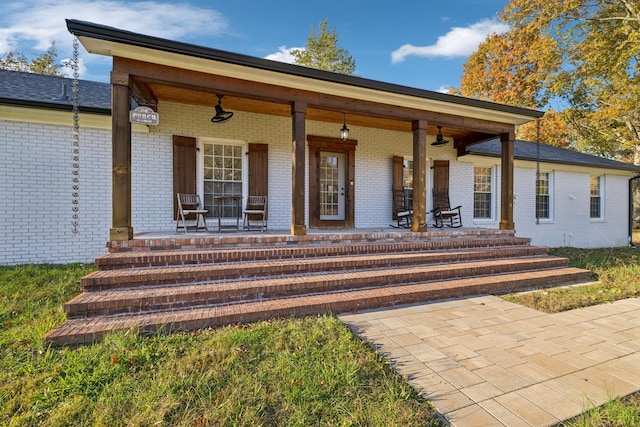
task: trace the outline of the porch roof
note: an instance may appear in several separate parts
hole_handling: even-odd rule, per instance
[[[290,101],[301,101],[308,104],[310,111],[308,118],[339,123],[343,120],[342,114],[347,112],[351,124],[410,131],[412,120],[425,120],[433,126],[437,124],[446,126],[444,135],[468,139],[467,143],[474,143],[508,131],[515,125],[526,123],[542,116],[544,112],[510,106],[326,71],[170,40],[135,33],[93,23],[67,19],[67,26],[89,52],[123,59],[155,66],[160,70],[182,69],[201,77],[197,81],[202,84],[202,76],[219,76],[225,79],[197,87],[164,80],[170,73],[154,78],[147,76],[138,82],[145,86],[144,93],[157,99],[213,106],[216,101],[214,93],[225,94],[224,108],[261,112],[277,115],[290,115]],[[242,92],[239,82],[251,83],[262,89]],[[272,91],[263,91],[266,86],[279,88],[288,98],[281,97]]]
[[[640,166],[638,166],[589,154],[549,145],[548,144],[516,140],[514,146],[514,158],[519,160],[536,161],[538,160],[543,162],[610,169],[630,171],[640,173]],[[468,154],[473,154],[483,156],[500,157],[501,153],[501,142],[497,139],[483,142],[467,149]]]

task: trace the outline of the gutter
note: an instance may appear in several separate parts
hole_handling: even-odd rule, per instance
[[[40,101],[20,100],[12,98],[4,98],[0,97],[0,105],[12,106],[13,107],[34,108],[58,111],[72,112],[74,107],[70,104],[48,103]],[[111,115],[111,109],[109,108],[90,107],[86,106],[80,106],[80,112],[85,113],[89,113],[103,115]]]
[[[437,101],[471,107],[524,116],[537,119],[544,115],[543,111],[534,110],[437,92],[373,80],[360,77],[321,70],[221,50],[135,33],[85,21],[66,19],[68,31],[77,37],[85,37],[109,42],[118,43],[215,61],[306,78],[341,84]]]
[[[514,160],[519,160],[523,161],[547,163],[565,165],[585,167],[593,167],[605,169],[631,171],[638,172],[639,170],[640,166],[628,165],[606,165],[590,163],[583,163],[574,161],[556,160],[542,157],[538,159],[535,157],[514,156]],[[468,151],[467,154],[484,157],[502,158],[499,154],[475,151]]]

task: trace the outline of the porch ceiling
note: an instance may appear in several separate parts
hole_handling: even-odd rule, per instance
[[[210,107],[213,115],[213,108],[217,101],[215,91],[192,88],[184,88],[158,84],[148,84],[147,88],[154,95],[156,100]],[[280,102],[273,102],[232,95],[224,93],[223,104],[224,110],[241,111],[285,117],[291,117],[291,105]],[[358,126],[409,132],[411,128],[411,121],[369,116],[350,112],[346,110],[348,124]],[[331,110],[309,107],[306,115],[309,120],[342,124],[344,119],[343,112]],[[469,133],[457,132],[448,133],[447,136],[458,136]],[[428,130],[433,133],[437,132],[436,126],[432,125]],[[446,134],[447,129],[442,128]]]
[[[248,89],[246,93],[236,93],[223,88],[215,89],[208,87],[177,86],[170,83],[160,82],[147,82],[143,79],[137,79],[133,76],[135,89],[143,98],[150,97],[156,101],[164,101],[209,107],[214,114],[213,108],[218,101],[216,93],[224,94],[223,105],[225,110],[249,112],[284,117],[291,117],[291,106],[290,102],[257,99],[260,89],[250,90],[254,85],[250,82],[239,83]],[[322,108],[312,105],[308,107],[306,119],[323,122],[342,124],[346,114],[346,120],[349,126],[357,126],[405,132],[412,132],[412,116],[401,118],[384,117],[384,111],[373,111],[381,108],[370,108],[371,111],[366,114],[355,112],[350,105],[357,101],[344,99],[337,103],[343,103],[345,109],[339,110],[332,108]],[[444,115],[428,121],[428,134],[435,135],[438,131],[437,126],[442,126],[443,137],[454,139],[459,146],[466,146],[493,138],[505,131],[492,128],[485,131],[479,131],[462,127],[465,120],[456,116]],[[480,123],[474,123],[474,127],[485,127]],[[283,89],[283,96],[287,96],[287,91]],[[455,123],[461,124],[456,127]]]

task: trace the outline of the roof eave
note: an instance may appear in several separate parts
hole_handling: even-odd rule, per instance
[[[548,163],[584,167],[599,168],[617,170],[621,170],[640,173],[640,166],[631,165],[627,165],[623,163],[619,165],[602,165],[571,161],[566,161],[551,159],[520,156],[514,155],[514,159],[524,161]],[[486,157],[502,158],[499,154],[474,151],[467,151],[469,152],[466,154]]]
[[[434,104],[433,106],[444,106],[448,104],[464,110],[482,109],[494,112],[504,123],[522,124],[544,116],[544,112],[463,97],[368,79],[360,77],[304,67],[296,65],[180,42],[134,33],[88,22],[67,19],[68,30],[79,38],[91,53],[113,56],[114,51],[129,46],[209,61],[270,73],[283,74],[294,77],[364,89],[413,98],[417,98]],[[98,40],[104,43],[89,43],[90,40]],[[388,104],[394,104],[396,100],[390,100]]]
[[[73,106],[68,104],[50,103],[39,101],[24,100],[9,98],[0,98],[0,105],[15,107],[30,108],[34,108],[58,111],[73,111]],[[111,108],[105,109],[105,108],[82,106],[82,104],[79,108],[80,112],[104,115],[111,115]]]

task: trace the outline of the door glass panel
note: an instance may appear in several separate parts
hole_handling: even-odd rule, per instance
[[[320,212],[320,219],[325,220],[344,220],[345,202],[344,173],[345,175],[345,155],[342,153],[336,153],[320,152],[319,188]]]

